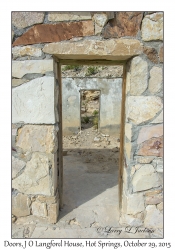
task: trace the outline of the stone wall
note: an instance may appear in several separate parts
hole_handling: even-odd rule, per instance
[[[13,56],[12,67],[12,86],[13,106],[12,115],[14,143],[12,169],[14,173],[13,186],[12,213],[17,216],[24,216],[31,213],[50,218],[52,213],[55,217],[53,221],[57,219],[56,208],[57,204],[56,199],[56,164],[53,163],[57,157],[56,135],[58,130],[57,107],[54,92],[58,89],[53,77],[53,65],[52,54],[60,60],[65,59],[79,60],[117,60],[126,64],[126,93],[124,130],[123,175],[122,212],[120,223],[134,225],[142,225],[153,228],[163,229],[163,103],[163,12],[86,12],[82,13],[12,12],[12,52]],[[48,189],[40,191],[44,181]],[[38,126],[42,132],[42,139],[37,131]],[[43,169],[41,177],[37,168]],[[54,199],[51,203],[49,198]],[[43,137],[48,139],[43,141]],[[44,164],[39,164],[42,160]]]

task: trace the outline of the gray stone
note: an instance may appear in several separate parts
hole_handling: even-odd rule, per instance
[[[28,80],[26,79],[12,79],[12,87],[15,87],[23,84],[24,83],[28,82]]]
[[[17,46],[12,48],[12,52],[13,56],[14,59],[18,57],[29,56],[40,57],[42,54],[41,48],[36,48],[38,47],[27,45],[29,46],[22,46],[24,47]]]
[[[36,216],[45,217],[47,216],[47,212],[46,205],[45,203],[41,203],[41,202],[36,201],[32,203],[32,214]]]
[[[142,94],[147,88],[148,83],[147,79],[148,75],[148,67],[147,62],[143,60],[143,59],[138,56],[133,59],[131,63],[131,76],[130,91],[130,95],[138,95],[138,96]]]
[[[53,71],[53,60],[28,60],[26,61],[12,61],[12,77],[21,78],[25,75],[31,73],[39,73],[44,74],[49,71]]]
[[[142,34],[142,39],[145,41],[159,40],[163,40],[163,13],[159,12],[160,13],[154,13],[150,15],[146,15],[143,20],[142,23],[142,30],[141,28]]]
[[[20,193],[16,195],[17,196],[12,195],[12,214],[18,217],[30,215],[30,206],[31,202],[29,197],[26,195],[24,195]]]
[[[122,208],[124,213],[131,215],[133,214],[134,215],[138,213],[143,211],[145,209],[144,204],[143,194],[141,193],[137,193],[139,194],[135,194],[129,195],[128,193],[127,197],[124,193],[123,196],[123,208]]]
[[[16,27],[20,29],[33,25],[33,24],[42,23],[44,19],[44,13],[42,12],[28,12],[30,11],[25,12],[13,11],[12,14],[12,24],[16,26]]]
[[[163,79],[162,72],[162,68],[160,68],[155,66],[151,69],[150,74],[149,86],[148,88],[151,93],[155,93],[159,92],[162,88],[162,83]]]
[[[163,214],[157,209],[155,205],[148,205],[146,208],[146,213],[147,211],[146,217],[144,221],[144,226],[150,228],[155,228],[155,229],[159,228],[163,228]]]
[[[12,157],[12,179],[16,178],[22,169],[25,167],[26,163],[23,161],[18,159],[13,156]]]
[[[12,187],[15,189],[19,190],[20,192],[24,192],[27,194],[38,194],[49,195],[53,195],[53,192],[50,187],[50,182],[49,171],[50,167],[53,167],[53,155],[49,155],[49,157],[41,153],[36,152],[32,154],[32,158],[28,163],[27,161],[26,167],[23,173],[12,181]]]
[[[51,124],[55,123],[54,106],[54,78],[52,77],[42,77],[30,81],[12,89],[12,122],[15,123],[33,123],[35,124],[40,123]]]
[[[87,20],[91,19],[91,15],[90,12],[85,12],[87,11],[83,12],[84,11],[80,12],[74,12],[70,11],[72,12],[49,12],[48,16],[48,20],[54,22],[71,21]]]
[[[160,97],[152,96],[129,96],[126,101],[127,101],[127,105],[126,114],[127,119],[133,123],[138,125],[144,122],[146,122],[155,117],[157,113],[161,110],[162,110],[163,105]]]
[[[120,217],[120,221],[119,221],[121,225],[128,225],[132,227],[139,227],[143,225],[143,224],[142,220],[141,220],[130,215],[125,214]]]
[[[132,182],[133,186],[133,191],[136,192],[150,189],[156,187],[160,186],[161,184],[161,182],[157,173],[155,173],[155,170],[153,166],[149,164],[145,164],[147,165],[143,165],[139,170],[138,169],[134,175]]]

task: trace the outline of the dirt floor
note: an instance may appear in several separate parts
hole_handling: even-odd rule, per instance
[[[112,137],[107,135],[103,135],[92,127],[85,125],[83,130],[79,134],[71,136],[64,136],[63,139],[64,154],[63,161],[64,178],[63,195],[64,198],[63,203],[64,204],[63,208],[59,213],[59,221],[55,224],[50,224],[43,218],[38,218],[34,216],[22,217],[12,224],[12,238],[149,238],[154,236],[147,233],[132,233],[126,232],[126,228],[121,226],[119,223],[119,215],[120,217],[118,198],[118,175],[119,153],[120,142],[117,137]]]

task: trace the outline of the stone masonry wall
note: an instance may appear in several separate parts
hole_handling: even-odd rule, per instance
[[[55,12],[51,13],[45,12],[12,12],[12,131],[13,146],[12,161],[12,213],[16,216],[25,216],[31,214],[46,217],[52,222],[56,221],[58,216],[57,171],[57,134],[59,126],[57,115],[57,103],[54,98],[54,93],[57,89],[54,80],[52,54],[63,55],[69,59],[87,58],[93,59],[96,54],[98,59],[115,59],[127,61],[126,86],[124,155],[123,190],[123,203],[120,223],[125,224],[149,227],[159,229],[159,234],[163,227],[163,12],[150,12]]]

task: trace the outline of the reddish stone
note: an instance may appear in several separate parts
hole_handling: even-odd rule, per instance
[[[101,34],[105,37],[103,38],[108,38],[117,37],[117,38],[125,36],[136,36],[137,33],[140,29],[141,23],[143,16],[143,12],[116,12],[116,15],[114,19],[110,20],[104,29],[103,33]]]
[[[159,58],[160,62],[164,62],[163,61],[164,57],[163,59],[164,55],[164,50],[163,46],[162,46],[159,51]]]
[[[155,138],[152,138],[142,143],[138,152],[137,155],[150,156],[154,156],[163,157],[163,136]]]
[[[144,47],[143,53],[144,52],[146,54],[150,61],[152,61],[154,63],[158,63],[158,54],[155,48],[149,47]]]
[[[42,24],[36,25],[34,26],[21,36],[21,37],[17,38],[13,44],[13,46],[22,45],[35,44],[42,43],[57,42],[65,40],[68,40],[74,37],[76,37],[89,36],[94,35],[94,27],[93,23],[90,19],[89,21],[73,22],[68,23],[48,24]]]

